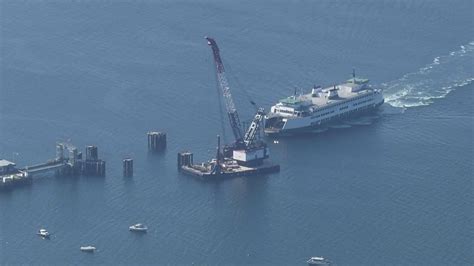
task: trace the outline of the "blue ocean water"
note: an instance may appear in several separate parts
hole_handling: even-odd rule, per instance
[[[422,264],[468,264],[474,262],[473,165],[474,38],[473,1],[101,1],[30,1],[0,1],[0,157],[16,161],[18,165],[37,164],[55,156],[55,141],[70,141],[80,148],[92,144],[99,146],[99,156],[107,160],[107,177],[47,177],[36,180],[32,185],[0,193],[0,264],[252,264],[303,265],[309,256],[326,256],[339,265]],[[205,35],[213,36],[219,43],[236,104],[242,117],[249,119],[253,112],[248,97],[268,109],[277,100],[292,93],[295,87],[308,89],[314,84],[329,84],[346,79],[353,69],[384,89],[387,102],[378,114],[345,123],[341,127],[296,138],[282,138],[277,145],[270,142],[272,160],[281,164],[281,173],[260,177],[235,179],[205,184],[176,171],[176,153],[183,150],[193,150],[197,162],[213,157],[217,134],[223,134],[211,52],[204,39]],[[168,147],[166,153],[153,156],[146,152],[146,133],[149,129],[168,132]],[[121,160],[127,155],[135,159],[134,178],[122,178]],[[139,221],[147,224],[150,230],[146,235],[131,234],[126,227]],[[35,233],[42,226],[54,234],[49,242],[38,238]],[[99,249],[94,255],[80,253],[79,246],[93,244]]]

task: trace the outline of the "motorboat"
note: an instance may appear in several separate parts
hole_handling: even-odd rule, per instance
[[[45,229],[40,229],[37,234],[38,235],[44,238],[49,238],[50,236],[49,232]]]
[[[93,246],[81,246],[80,249],[81,251],[86,252],[93,252],[97,249]]]
[[[143,224],[139,223],[134,225],[133,225],[129,227],[130,232],[131,231],[142,232],[146,232],[148,228]]]
[[[322,257],[312,257],[307,261],[308,265],[329,265],[331,264],[329,260]]]

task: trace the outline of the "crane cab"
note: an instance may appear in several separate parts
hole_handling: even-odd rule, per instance
[[[263,160],[269,158],[269,150],[267,146],[263,143],[260,144],[250,148],[233,150],[233,153],[232,158],[237,161],[239,165],[248,166],[257,166],[263,164]]]

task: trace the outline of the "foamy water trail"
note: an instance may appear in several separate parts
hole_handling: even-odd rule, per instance
[[[399,79],[382,84],[384,91],[386,102],[395,107],[405,107],[405,108],[432,104],[433,99],[442,98],[455,89],[461,87],[471,84],[474,80],[474,72],[473,68],[474,56],[474,41],[465,45],[461,45],[459,49],[448,54],[434,58],[432,62],[421,68],[418,71],[406,74]]]

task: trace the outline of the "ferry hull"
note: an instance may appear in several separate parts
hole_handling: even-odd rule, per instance
[[[359,110],[346,114],[343,113],[338,115],[333,116],[330,120],[324,121],[320,121],[316,123],[312,122],[310,117],[305,118],[289,119],[287,123],[282,123],[284,124],[282,128],[266,127],[264,130],[265,135],[270,136],[288,136],[305,133],[309,133],[315,130],[324,128],[332,124],[335,124],[343,119],[345,119],[353,117],[357,117],[364,114],[376,112],[379,107],[385,102],[382,98],[382,101],[376,104],[368,106]],[[286,126],[291,123],[291,128]],[[282,119],[282,117],[278,117],[276,118]],[[276,119],[275,117],[270,119]]]

